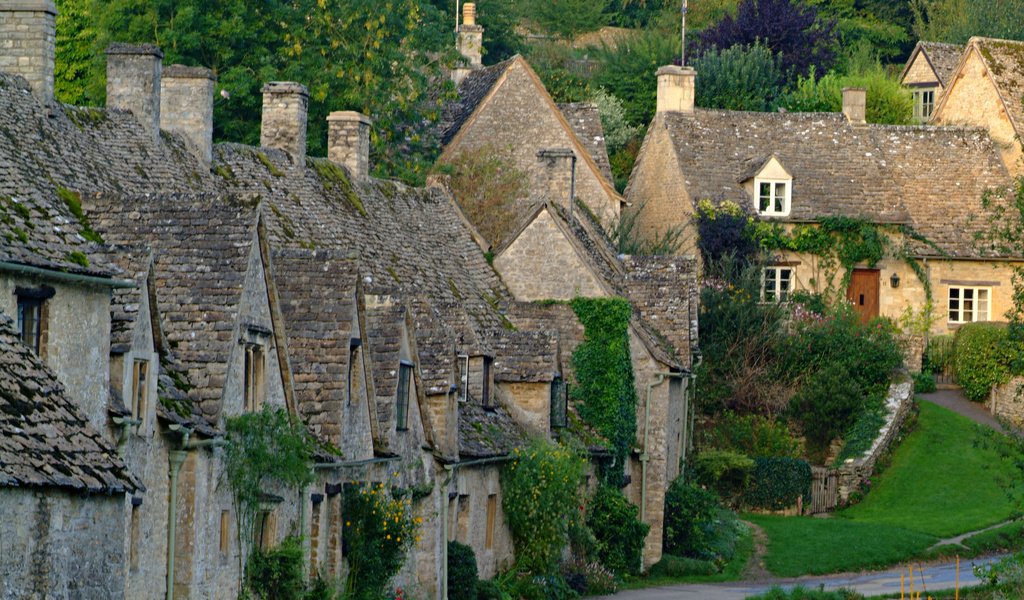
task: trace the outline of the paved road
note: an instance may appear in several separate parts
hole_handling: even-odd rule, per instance
[[[973,420],[977,423],[990,427],[998,431],[1005,431],[1002,426],[985,405],[967,400],[959,389],[954,390],[940,390],[926,394],[919,394],[918,396]]]
[[[778,580],[763,582],[742,582],[715,584],[686,584],[637,590],[624,591],[612,596],[601,597],[608,600],[742,600],[752,595],[763,593],[775,585],[788,589],[799,585],[814,589],[823,584],[826,590],[851,588],[867,596],[896,593],[900,592],[900,569],[856,575],[841,575]],[[924,565],[924,590],[954,589],[956,581],[956,562]],[[960,588],[977,585],[981,583],[972,575],[973,564],[985,564],[997,561],[1001,556],[975,559],[962,559],[960,567]],[[915,564],[916,589],[921,590],[921,580]],[[927,596],[927,590],[922,596]]]

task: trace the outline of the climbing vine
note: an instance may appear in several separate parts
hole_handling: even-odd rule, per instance
[[[224,478],[231,491],[234,504],[238,536],[240,571],[244,553],[240,551],[254,539],[255,522],[266,493],[266,485],[273,483],[295,490],[313,482],[311,466],[315,443],[299,420],[282,409],[265,406],[260,412],[248,413],[227,419],[227,441]]]
[[[384,597],[388,583],[401,567],[405,560],[408,548],[413,544],[421,519],[413,516],[412,500],[395,498],[382,483],[346,488],[343,536],[346,542],[349,571],[345,585],[345,597],[354,600],[373,600]]]
[[[571,398],[585,424],[593,428],[610,443],[612,451],[621,465],[636,442],[636,413],[637,397],[629,345],[628,328],[632,312],[629,302],[620,298],[577,298],[571,301],[571,306],[585,328],[585,339],[573,353],[572,362],[577,384],[571,388]]]

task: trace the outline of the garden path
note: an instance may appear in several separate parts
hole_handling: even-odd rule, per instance
[[[827,590],[848,588],[870,597],[885,594],[900,594],[901,573],[906,573],[905,568],[896,568],[883,571],[854,574],[844,574],[825,576],[814,576],[753,582],[737,582],[714,584],[687,584],[623,591],[613,596],[600,597],[600,600],[743,600],[750,596],[764,593],[776,585],[786,589],[802,586],[808,589],[816,589],[822,585]],[[956,560],[923,565],[925,589],[934,591],[953,589],[957,582]],[[980,585],[981,581],[974,576],[972,566],[997,562],[1006,555],[963,560],[960,564],[959,583],[961,588]],[[919,563],[914,563],[917,589],[922,589],[918,573]]]
[[[1006,431],[994,416],[981,404],[966,399],[959,388],[951,390],[940,390],[926,394],[918,394],[919,397],[964,416],[978,423],[992,428],[1005,434]]]
[[[1019,519],[1012,519],[978,530],[969,532],[953,537],[940,540],[931,546],[929,551],[944,545],[955,545],[964,546],[962,542],[973,536],[1011,524]]]

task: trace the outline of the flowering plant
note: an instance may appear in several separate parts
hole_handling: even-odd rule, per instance
[[[374,485],[353,486],[346,488],[343,531],[344,550],[350,568],[346,582],[346,597],[356,600],[374,600],[383,596],[388,583],[401,567],[405,560],[407,551],[414,539],[421,519],[412,515],[411,500],[393,498],[382,482]]]

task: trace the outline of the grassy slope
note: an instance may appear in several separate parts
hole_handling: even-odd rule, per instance
[[[885,566],[921,554],[939,538],[975,530],[1010,518],[1014,507],[997,482],[999,478],[1012,475],[1012,466],[1000,460],[996,452],[977,445],[986,436],[969,420],[928,402],[922,402],[918,427],[895,452],[891,466],[876,481],[875,488],[862,503],[826,519],[749,515],[749,519],[763,527],[770,538],[766,565],[773,573],[783,576],[857,570]]]

